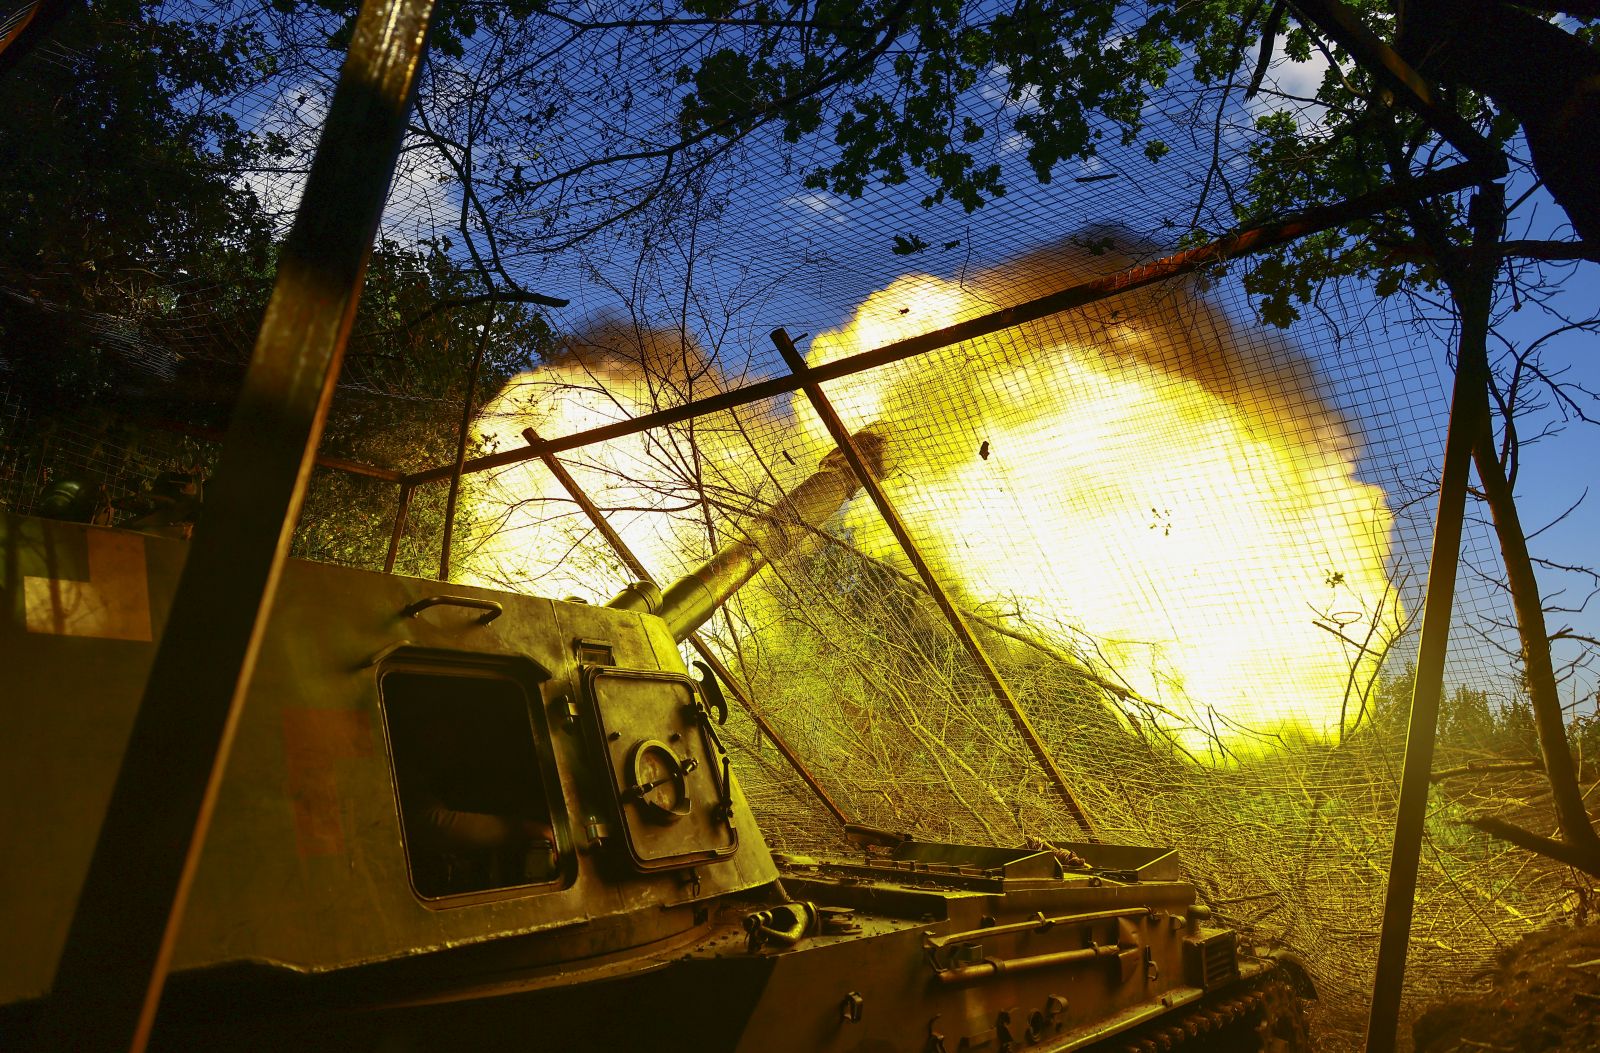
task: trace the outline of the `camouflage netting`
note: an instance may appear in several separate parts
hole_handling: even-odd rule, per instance
[[[886,489],[1105,840],[1174,846],[1217,916],[1300,954],[1319,983],[1322,1049],[1356,1042],[1370,997],[1449,393],[1452,326],[1437,307],[1333,282],[1287,331],[1261,325],[1238,262],[826,385],[846,423],[886,440]],[[1145,115],[1172,150],[1157,166],[1109,130],[1097,158],[1064,164],[1052,185],[1034,182],[1005,124],[1026,105],[984,82],[965,99],[1011,192],[971,215],[950,201],[923,208],[924,186],[870,186],[858,200],[800,186],[834,147],[823,138],[786,145],[774,129],[674,153],[675,68],[720,42],[717,34],[578,29],[534,63],[510,59],[582,12],[561,5],[431,60],[383,228],[401,246],[448,237],[454,259],[492,249],[502,277],[573,302],[548,316],[560,350],[494,393],[474,424],[472,454],[520,448],[525,426],[551,439],[784,373],[767,331],[785,326],[814,365],[953,323],[1163,254],[1186,232],[1229,229],[1223,182],[1255,116],[1303,106],[1308,67],[1283,61],[1251,103],[1175,76]],[[851,820],[928,837],[1005,844],[1083,834],[864,495],[827,522],[799,554],[765,572],[704,631],[767,717]],[[1536,927],[1589,916],[1590,882],[1463,825],[1485,811],[1553,830],[1541,774],[1509,764],[1537,758],[1493,529],[1469,509],[1407,983],[1409,1009],[1468,988],[1500,949]],[[832,446],[801,395],[760,401],[561,455],[658,580],[681,574],[811,471]],[[632,577],[537,459],[467,476],[454,538],[453,577],[464,582],[602,602]],[[118,426],[98,409],[44,416],[6,386],[16,362],[0,347],[0,502],[28,512],[51,478],[81,477],[122,496],[150,489],[162,472],[210,463],[206,439]],[[338,54],[320,46],[332,24],[255,11],[287,57],[229,110],[291,146],[284,163],[238,175],[281,217],[292,211],[332,84]],[[172,279],[172,293],[137,318],[90,320],[103,351],[152,384],[169,361],[234,376],[250,347],[226,285]],[[773,847],[798,854],[839,849],[838,824],[738,708],[728,724],[739,774]],[[392,508],[394,483],[319,473],[299,551],[378,568],[391,524],[383,515],[340,521],[351,487]],[[357,355],[339,398],[451,429],[461,403]],[[418,488],[398,566],[425,575],[437,560],[443,483]],[[1570,681],[1574,741],[1592,743],[1594,684],[1579,667]],[[484,170],[478,196],[463,199],[458,145],[470,141]]]

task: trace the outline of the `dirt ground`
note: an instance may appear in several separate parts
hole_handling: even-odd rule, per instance
[[[1432,1006],[1417,1018],[1414,1028],[1415,1053],[1538,1053],[1543,1050],[1564,1053],[1600,1053],[1600,926],[1554,929],[1532,934],[1502,954],[1487,991],[1468,999]]]

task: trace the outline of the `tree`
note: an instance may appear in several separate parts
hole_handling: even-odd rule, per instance
[[[247,13],[104,0],[60,22],[49,41],[0,82],[0,206],[11,219],[0,249],[0,366],[33,422],[7,439],[22,442],[65,428],[106,453],[93,479],[121,509],[138,501],[130,485],[168,467],[136,454],[158,426],[210,435],[225,426],[275,272],[274,230],[242,174],[286,155],[288,143],[253,128],[228,100],[276,69],[278,45]],[[481,273],[457,259],[448,240],[407,244],[386,239],[375,248],[341,386],[326,427],[322,452],[391,467],[431,466],[452,454],[473,348],[488,330],[477,401],[549,349],[550,331],[531,296],[486,295]],[[393,487],[345,476],[318,475],[297,542],[300,553],[376,566],[394,509]],[[415,515],[424,536],[440,517],[432,494],[420,494]],[[205,468],[205,456],[188,445],[181,468]]]
[[[407,472],[452,460],[477,346],[483,340],[485,353],[477,364],[472,411],[480,409],[508,379],[549,356],[555,338],[543,315],[529,303],[484,298],[480,274],[452,258],[449,242],[430,242],[413,248],[383,239],[372,257],[347,356],[344,379],[329,414],[321,449],[325,453]],[[319,474],[307,498],[296,540],[296,555],[371,568],[381,566],[396,508],[395,486],[330,470]],[[447,500],[444,486],[418,490],[410,505],[408,539],[396,567],[402,572],[431,577],[438,567],[437,546]]]
[[[1358,194],[1452,163],[1459,151],[1398,101],[1370,64],[1315,27],[1335,4],[1327,0],[1216,0],[1128,5],[1109,0],[1017,0],[1009,4],[830,0],[794,9],[759,0],[686,0],[676,5],[613,4],[601,18],[583,4],[517,1],[493,7],[442,0],[436,18],[436,63],[420,96],[419,128],[455,172],[465,193],[460,234],[472,254],[503,275],[502,256],[559,250],[619,224],[659,222],[702,194],[708,174],[735,158],[757,131],[775,131],[788,145],[832,143],[788,155],[803,188],[859,197],[874,185],[918,184],[927,207],[952,200],[970,212],[1007,193],[996,140],[1021,141],[1034,179],[1048,183],[1070,162],[1093,160],[1108,144],[1138,147],[1153,165],[1171,153],[1145,117],[1158,94],[1181,81],[1203,107],[1238,122],[1240,97],[1273,88],[1262,78],[1276,56],[1326,59],[1327,72],[1302,114],[1280,107],[1254,117],[1242,182],[1218,149],[1187,227],[1176,225],[1172,236],[1199,242],[1220,233],[1206,206],[1225,197],[1224,225],[1248,225],[1265,217]],[[1591,0],[1354,1],[1346,6],[1372,35],[1395,46],[1444,86],[1443,104],[1561,203],[1582,239],[1595,226],[1596,110],[1596,8]],[[1418,251],[1410,218],[1398,207],[1272,252],[1248,273],[1267,321],[1288,325],[1328,281],[1357,274],[1384,294],[1439,289],[1437,262]],[[1600,257],[1596,244],[1546,239],[1509,243],[1506,255],[1537,260]],[[312,0],[340,40],[353,20],[354,0]],[[1009,104],[982,114],[971,105],[976,95],[1004,95]],[[1460,236],[1466,218],[1447,198],[1444,229]],[[925,249],[927,240],[900,234],[896,251]]]
[[[1581,240],[1600,247],[1600,189],[1592,176],[1600,167],[1600,56],[1593,27],[1576,32],[1551,22],[1550,15],[1559,13],[1590,21],[1600,17],[1600,6],[1589,0],[1405,0],[1397,4],[1397,48],[1424,74],[1471,91],[1493,101],[1502,114],[1520,124],[1535,171],[1567,213]]]
[[[1457,748],[1474,749],[1490,748],[1496,729],[1496,715],[1491,706],[1486,692],[1463,685],[1459,685],[1442,699],[1439,718],[1439,736],[1442,742]]]
[[[241,168],[273,153],[275,144],[251,135],[218,100],[242,89],[271,65],[266,40],[249,21],[191,18],[132,0],[103,0],[58,25],[51,41],[0,81],[0,211],[7,215],[8,236],[0,245],[0,283],[60,302],[122,310],[152,285],[184,272],[259,271],[272,238],[255,196],[234,177]]]

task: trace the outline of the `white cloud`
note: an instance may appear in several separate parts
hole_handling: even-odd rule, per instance
[[[991,68],[979,84],[978,93],[983,100],[998,108],[1023,113],[1035,112],[1039,107],[1039,88],[1035,85],[1024,85],[1013,94],[1010,82],[1010,68],[1002,64]]]
[[[826,191],[810,191],[783,199],[783,205],[793,216],[794,225],[801,229],[815,230],[843,226],[849,222],[844,208],[848,203],[846,199]]]
[[[287,145],[288,155],[273,160],[271,170],[247,172],[244,181],[282,230],[287,230],[299,202],[321,127],[325,119],[332,86],[307,81],[291,87],[279,94],[269,105],[251,130],[259,134],[281,137]]]
[[[422,146],[403,153],[398,162],[385,207],[382,223],[386,235],[403,240],[411,240],[425,236],[440,228],[453,226],[460,198],[454,172],[435,147]]]
[[[1314,99],[1330,67],[1328,60],[1320,50],[1313,50],[1307,61],[1297,62],[1284,55],[1286,39],[1281,33],[1276,40],[1274,50],[1275,58],[1264,77],[1261,91],[1245,105],[1253,119],[1270,113],[1287,111],[1295,114],[1303,126],[1320,124],[1326,111],[1322,105],[1307,100]]]
[[[286,232],[298,207],[331,100],[332,85],[307,81],[284,90],[267,108],[252,130],[283,137],[290,153],[272,164],[271,170],[247,172],[242,179],[277,223],[281,232]],[[385,236],[410,242],[448,224],[459,196],[452,190],[455,176],[438,152],[411,141],[397,164],[381,223]]]

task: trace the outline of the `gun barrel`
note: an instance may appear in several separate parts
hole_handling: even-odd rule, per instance
[[[743,537],[724,546],[698,567],[662,591],[657,604],[647,590],[631,586],[607,606],[641,610],[653,609],[667,624],[677,642],[685,641],[766,564],[782,558],[853,497],[861,485],[838,450],[824,457],[817,471],[747,524]],[[851,437],[875,478],[882,477],[884,440],[867,428]]]

